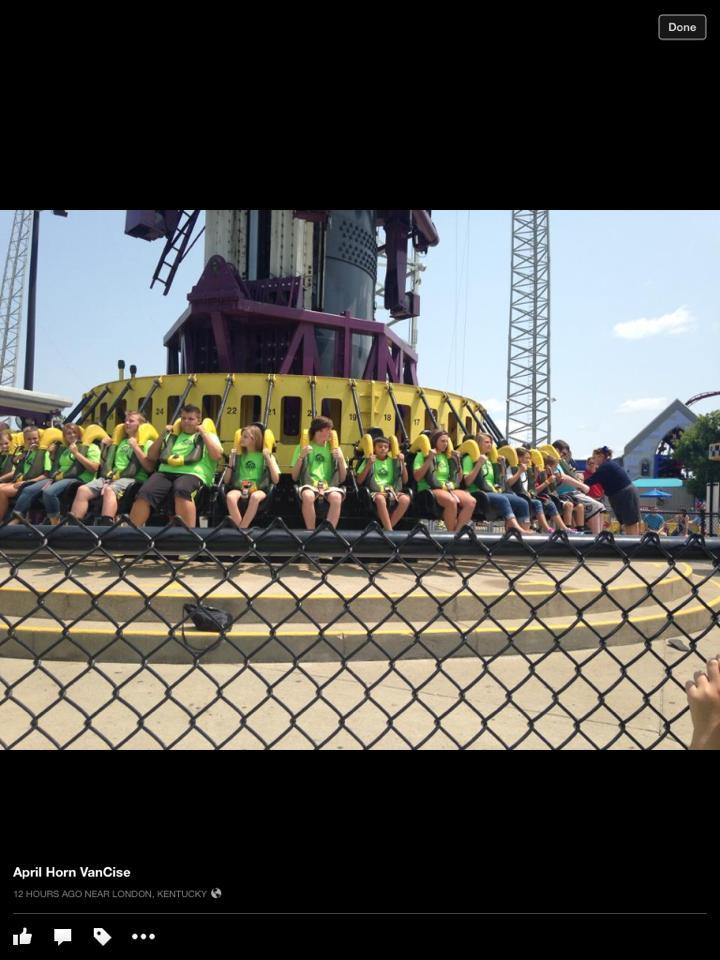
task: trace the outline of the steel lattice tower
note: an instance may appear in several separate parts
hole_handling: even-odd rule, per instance
[[[0,296],[0,386],[16,387],[18,348],[22,318],[22,306],[26,267],[28,262],[28,251],[31,238],[33,214],[33,210],[20,210],[15,212],[10,242],[6,259]]]
[[[529,444],[534,447],[550,440],[551,425],[550,368],[550,303],[549,292],[550,268],[548,211],[513,211],[510,323],[509,327],[506,434],[509,442]]]

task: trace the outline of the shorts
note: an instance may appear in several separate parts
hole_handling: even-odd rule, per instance
[[[326,487],[321,491],[309,484],[298,487],[298,493],[301,495],[304,490],[311,490],[315,493],[316,497],[325,497],[328,493],[335,492],[340,493],[343,499],[346,497],[346,490],[339,487]]]
[[[629,485],[609,497],[610,503],[615,514],[621,525],[632,525],[640,522],[640,511],[638,495],[634,486]]]
[[[599,501],[595,500],[587,495],[580,492],[574,492],[560,495],[560,501],[571,502],[575,505],[584,507],[585,515],[585,521],[602,512],[606,512],[605,506]]]
[[[120,478],[109,484],[118,498],[124,493],[131,484],[138,482],[133,478]],[[89,482],[82,488],[90,490],[93,494],[93,498],[100,496],[107,482],[100,478]]]
[[[149,502],[151,506],[157,508],[161,506],[168,494],[172,491],[174,497],[192,501],[197,493],[204,485],[203,480],[194,474],[172,474],[164,472],[156,472],[142,486],[138,498]]]
[[[386,488],[385,491],[367,491],[373,501],[379,496],[384,497],[392,503],[398,503],[400,496],[407,495],[402,493],[402,491],[398,491],[393,488]]]
[[[262,493],[267,496],[268,490],[263,490],[256,486],[247,487],[247,491],[243,496],[243,489],[238,486],[229,486],[225,488],[226,496],[232,492],[237,492],[240,494],[239,501],[249,501],[251,496],[256,493]]]

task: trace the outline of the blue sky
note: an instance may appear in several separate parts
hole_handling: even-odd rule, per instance
[[[569,440],[576,455],[583,458],[596,445],[607,444],[617,452],[668,403],[720,387],[718,348],[720,337],[720,211],[550,211],[551,286],[551,351],[552,433]],[[37,313],[36,389],[77,400],[89,386],[115,377],[117,358],[137,364],[140,376],[164,372],[165,360],[162,337],[186,306],[186,295],[203,270],[203,238],[180,268],[169,297],[148,286],[163,245],[124,237],[124,211],[71,211],[66,219],[46,212],[41,215]],[[420,383],[461,392],[487,405],[496,422],[504,429],[510,284],[511,211],[432,211],[441,244],[427,255],[422,279],[418,350]],[[5,259],[14,213],[0,211],[0,255]],[[720,397],[693,405],[696,414],[720,407]],[[407,337],[407,324],[401,322],[395,330]]]

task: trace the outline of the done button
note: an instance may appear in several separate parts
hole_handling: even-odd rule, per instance
[[[707,18],[704,14],[692,15],[687,14],[671,15],[659,15],[658,35],[661,40],[705,40],[707,35]]]

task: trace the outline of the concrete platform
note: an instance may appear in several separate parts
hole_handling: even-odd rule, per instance
[[[108,559],[94,565],[28,562],[19,571],[0,566],[0,681],[6,692],[0,703],[0,740],[18,749],[174,748],[326,748],[535,749],[683,749],[691,734],[683,683],[720,649],[718,572],[708,563],[634,562],[632,570],[615,561],[590,560],[577,571],[561,561],[531,567],[520,561],[442,565],[417,561],[411,572],[401,567],[330,568],[325,584],[314,565],[287,565],[276,583],[262,564],[235,565],[226,580],[212,564],[193,564],[174,582],[164,564],[130,561],[122,568],[127,582],[116,588],[119,562]],[[234,611],[239,618],[227,640],[196,659],[174,634],[183,603],[197,595]],[[198,648],[215,643],[217,637],[190,629],[187,637]],[[688,652],[678,651],[669,641],[682,633],[695,638]],[[150,597],[155,613],[148,610],[142,595]],[[41,608],[31,590],[41,593]]]
[[[401,567],[336,567],[323,575],[310,565],[286,564],[280,581],[259,564],[236,564],[223,579],[213,564],[195,564],[182,570],[182,579],[169,580],[163,564],[134,561],[122,570],[124,581],[118,582],[118,563],[109,559],[104,563],[57,569],[43,563],[23,564],[21,582],[9,568],[0,569],[0,596],[4,621],[0,626],[0,656],[133,662],[191,662],[192,654],[179,638],[183,604],[200,598],[231,612],[236,620],[226,640],[214,647],[216,635],[186,628],[190,643],[197,651],[214,646],[202,657],[209,662],[316,660],[463,656],[473,653],[483,656],[547,651],[557,644],[566,649],[597,646],[601,637],[609,645],[637,642],[641,638],[659,639],[677,629],[667,623],[669,613],[686,633],[706,629],[720,603],[720,592],[706,572],[698,578],[688,562],[672,567],[660,562],[640,562],[630,570],[617,561],[595,560],[577,569],[565,561],[529,566],[520,562],[457,563],[449,567],[417,562],[411,570]],[[692,594],[695,582],[703,583],[696,597]]]
[[[680,653],[666,641],[622,646],[612,649],[498,658],[489,663],[473,657],[446,661],[440,671],[434,659],[403,661],[390,667],[387,662],[353,662],[349,671],[335,663],[206,665],[200,670],[184,665],[159,664],[142,670],[131,664],[104,664],[90,671],[86,663],[43,661],[43,671],[34,670],[26,659],[0,660],[0,671],[14,698],[39,716],[39,729],[31,730],[29,712],[10,700],[0,702],[0,734],[5,744],[20,749],[160,749],[163,744],[178,749],[211,749],[215,743],[227,749],[307,749],[316,745],[343,750],[371,746],[377,749],[508,749],[685,749],[692,733],[683,685],[709,656],[720,653],[720,630],[715,628],[698,641],[693,653]],[[91,730],[79,708],[92,715]],[[290,710],[297,715],[296,726],[290,726]]]
[[[23,564],[21,582],[0,564],[0,607],[6,617],[45,616],[65,621],[108,620],[122,624],[163,619],[178,624],[183,618],[182,606],[199,598],[224,608],[247,624],[329,622],[343,616],[349,603],[354,616],[363,622],[378,624],[388,618],[427,622],[440,613],[451,620],[474,620],[490,614],[496,619],[525,617],[534,606],[546,617],[570,616],[580,610],[588,613],[633,608],[651,595],[666,603],[686,593],[694,571],[689,563],[680,563],[674,571],[661,562],[636,563],[631,571],[617,562],[598,560],[571,573],[568,564],[548,563],[525,572],[520,564],[478,565],[463,563],[445,569],[417,562],[410,570],[399,566],[372,569],[372,580],[363,568],[345,566],[328,571],[323,579],[319,570],[308,565],[286,564],[278,581],[262,565],[238,564],[230,567],[227,580],[219,578],[216,566],[194,563],[175,581],[154,563],[129,566],[119,584],[115,564],[76,564],[67,572],[49,568],[46,563]],[[608,584],[608,595],[600,592],[601,584]]]

